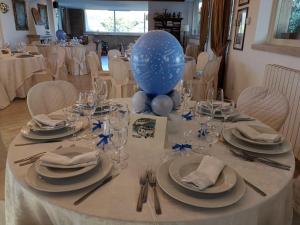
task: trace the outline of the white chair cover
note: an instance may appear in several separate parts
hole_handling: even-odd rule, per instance
[[[66,47],[68,64],[69,68],[68,69],[71,74],[74,75],[83,75],[87,73],[87,71],[85,61],[86,63],[85,55],[86,49],[84,46],[78,45],[80,46]]]
[[[209,60],[209,54],[206,52],[201,52],[198,56],[197,58],[196,71],[202,70],[203,71],[205,66],[206,66]]]
[[[31,88],[28,93],[27,99],[27,103],[28,109],[31,115],[32,116],[40,114],[48,114],[50,113],[71,105],[75,103],[77,98],[77,91],[73,84],[66,81],[58,80],[56,81],[48,81],[40,83]]]
[[[53,77],[55,79],[61,79],[66,80],[67,78],[67,73],[65,63],[65,49],[59,46],[52,46],[52,47],[48,49],[46,53],[47,55],[46,60],[49,72]]]
[[[27,52],[35,52],[39,53],[39,50],[37,46],[35,45],[26,45],[25,50]]]
[[[187,81],[188,80],[192,80],[196,72],[196,64],[194,59],[190,57],[189,56],[186,60],[185,65],[183,77],[183,80]]]
[[[298,176],[294,181],[294,209],[299,215],[300,213],[300,175],[298,175]]]
[[[199,46],[194,44],[188,44],[186,48],[185,55],[188,56],[192,57],[196,60],[197,59],[198,49]]]
[[[90,53],[91,52],[96,52],[96,44],[92,42],[90,42],[90,44],[89,42],[87,46],[86,44],[86,55]]]
[[[121,56],[121,52],[119,50],[113,49],[111,50],[109,50],[108,53],[108,66],[110,71],[111,69],[111,61],[116,58],[120,56]]]
[[[255,118],[259,120],[268,125],[274,129],[278,131],[281,127],[285,121],[288,115],[289,111],[289,104],[287,99],[284,95],[277,91],[272,90],[264,87],[248,87],[243,91],[238,98],[237,103],[237,107],[239,111]]]
[[[122,92],[122,86],[124,86],[128,84],[129,79],[130,75],[130,71],[128,67],[128,64],[121,59],[119,58],[114,58],[110,60],[111,64],[110,73],[112,77],[112,84],[115,91],[115,96],[116,98],[120,98],[123,97]]]

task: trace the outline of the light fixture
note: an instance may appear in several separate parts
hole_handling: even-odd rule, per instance
[[[0,11],[4,14],[8,12],[9,10],[9,6],[5,3],[1,2],[0,5]]]

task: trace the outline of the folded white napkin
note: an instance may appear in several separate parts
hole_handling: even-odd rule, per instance
[[[52,119],[48,116],[44,114],[40,114],[33,117],[34,122],[35,121],[37,121],[37,123],[39,123],[43,125],[54,127],[59,126],[61,126],[65,124],[65,121],[63,120]]]
[[[279,134],[273,133],[264,133],[260,132],[257,130],[251,127],[244,124],[239,124],[236,128],[241,134],[248,138],[252,140],[259,141],[269,142],[274,143],[272,142],[277,142],[279,141],[281,137]]]
[[[85,167],[91,165],[95,165],[98,163],[99,157],[99,151],[95,150],[97,151],[93,151],[75,156],[71,158],[57,153],[49,152],[45,153],[40,159],[41,163],[42,166],[58,168],[64,167],[65,168],[76,168]]]
[[[225,165],[222,161],[214,157],[210,156],[204,156],[198,168],[197,169],[181,179],[183,182],[192,183],[200,189],[198,190],[203,190],[208,187],[215,184],[219,176]]]

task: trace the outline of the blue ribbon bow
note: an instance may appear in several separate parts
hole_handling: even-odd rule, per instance
[[[98,122],[93,123],[93,127],[92,130],[93,132],[98,129],[101,129],[103,124],[104,123],[98,120],[96,121]]]
[[[103,134],[100,134],[99,136],[100,140],[97,144],[97,146],[98,146],[102,145],[104,149],[104,145],[108,144],[109,140],[109,138],[113,135],[109,134],[107,135]]]
[[[187,113],[182,115],[183,118],[187,120],[192,120],[192,118],[193,116],[191,111]]]
[[[172,149],[176,151],[180,151],[185,150],[188,148],[188,149],[192,149],[192,145],[188,144],[176,144],[172,146]]]
[[[208,125],[205,123],[201,123],[200,128],[198,131],[198,136],[199,138],[204,137],[209,133],[208,130]]]

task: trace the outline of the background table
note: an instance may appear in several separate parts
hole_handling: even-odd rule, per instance
[[[9,147],[6,175],[6,212],[7,224],[14,225],[35,225],[42,224],[65,225],[78,224],[101,225],[116,224],[120,225],[135,224],[162,224],[229,225],[274,225],[291,224],[292,218],[292,185],[291,181],[294,170],[294,157],[292,151],[283,155],[269,157],[292,166],[291,172],[274,168],[258,163],[244,161],[233,156],[230,152],[228,146],[220,142],[214,145],[209,153],[219,158],[234,169],[242,176],[246,177],[249,181],[258,186],[268,194],[264,198],[247,186],[246,194],[240,201],[231,206],[218,209],[205,209],[188,206],[171,198],[158,188],[158,191],[162,207],[162,215],[156,216],[154,212],[153,194],[150,188],[148,200],[141,213],[135,212],[139,189],[139,176],[143,170],[150,166],[154,168],[158,167],[165,153],[170,150],[170,144],[182,141],[182,131],[168,135],[167,149],[161,149],[154,146],[147,146],[142,143],[136,144],[128,143],[126,148],[130,156],[128,162],[129,166],[117,177],[97,191],[89,198],[78,206],[74,206],[73,202],[90,188],[84,190],[61,194],[49,194],[36,191],[27,186],[24,180],[28,167],[20,167],[13,163],[14,160],[46,150],[51,151],[62,143],[56,143],[17,147],[13,144],[23,142],[24,138],[18,135]],[[179,121],[181,129],[195,126],[196,122],[192,121]],[[91,142],[79,141],[77,145],[84,146]],[[66,140],[62,145],[67,146],[73,143]]]
[[[26,97],[28,91],[33,85],[38,82],[34,79],[39,79],[34,76],[34,72],[45,70],[46,68],[44,57],[41,54],[36,56],[27,58],[18,58],[14,56],[8,58],[4,58],[0,59],[0,66],[1,70],[0,75],[0,109],[7,107],[10,103],[15,97],[19,97],[23,98]]]

